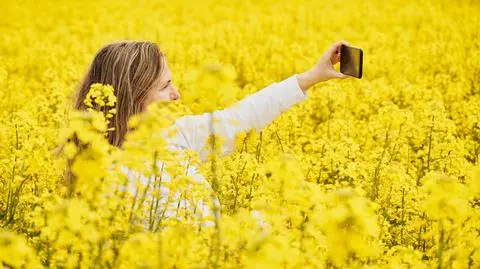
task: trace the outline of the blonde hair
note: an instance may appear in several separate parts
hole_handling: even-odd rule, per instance
[[[142,41],[121,41],[106,45],[97,52],[89,70],[80,86],[76,96],[75,108],[81,110],[87,109],[84,101],[92,83],[98,83],[113,85],[114,93],[117,98],[116,109],[116,113],[110,121],[109,126],[115,129],[108,134],[108,142],[114,146],[121,147],[128,129],[127,123],[130,116],[142,112],[145,108],[145,102],[149,93],[158,82],[165,69],[165,55],[160,49],[158,45],[152,42]]]

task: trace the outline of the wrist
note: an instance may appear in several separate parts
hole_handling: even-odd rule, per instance
[[[313,70],[311,70],[311,69],[307,71],[299,74],[298,73],[297,78],[300,88],[305,92],[311,87],[319,82],[316,78],[316,77]]]

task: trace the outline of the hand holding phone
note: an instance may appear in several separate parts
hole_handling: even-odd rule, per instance
[[[362,76],[363,53],[360,48],[351,47],[345,40],[340,40],[331,45],[323,54],[317,63],[314,67],[298,75],[297,78],[300,87],[304,92],[310,87],[320,82],[327,81],[331,79],[343,79],[353,77],[361,78]],[[340,62],[341,64],[339,73],[333,66]]]
[[[355,47],[347,45],[342,44],[341,48],[340,57],[340,72],[347,75],[358,78],[362,78],[363,68],[363,53],[362,49]]]

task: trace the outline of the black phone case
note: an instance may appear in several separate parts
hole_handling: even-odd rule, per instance
[[[345,50],[350,49],[348,48],[359,50],[359,57],[360,55],[359,61],[358,72],[358,76],[355,75],[357,74],[353,74],[346,72],[348,71],[347,67],[342,64],[342,60],[341,58],[340,65],[340,72],[344,74],[349,75],[353,77],[360,78],[358,79],[362,78],[363,72],[363,51],[361,48],[350,46],[342,45],[341,47],[341,51],[342,55],[345,55]]]

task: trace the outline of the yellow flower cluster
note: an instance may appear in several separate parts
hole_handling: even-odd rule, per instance
[[[480,6],[476,0],[373,1],[268,1],[191,0],[165,1],[62,0],[54,1],[1,1],[0,41],[0,268],[480,268]],[[286,112],[260,132],[240,133],[236,138],[236,151],[221,159],[217,148],[223,144],[222,137],[212,136],[206,146],[214,148],[204,163],[192,152],[168,151],[164,138],[179,134],[171,127],[176,118],[189,113],[211,112],[226,107],[268,85],[311,68],[328,46],[335,40],[344,40],[364,50],[364,75],[363,79],[332,80],[317,85],[308,91],[309,99]],[[85,101],[88,111],[73,111],[71,97],[99,48],[118,39],[154,40],[167,55],[172,77],[182,94],[182,102],[152,104],[146,113],[130,118],[130,131],[121,150],[111,146],[105,138],[110,120],[117,111],[113,87],[94,83]],[[190,172],[195,165],[213,188],[207,190]],[[208,204],[215,214],[199,218],[199,208]],[[126,170],[136,173],[127,177]]]
[[[116,112],[115,106],[116,102],[116,97],[114,94],[114,88],[110,85],[103,85],[99,83],[93,83],[90,87],[90,89],[86,96],[84,102],[87,107],[87,111],[104,111],[104,118],[105,116],[108,127],[109,119],[113,117]],[[114,130],[112,128],[108,130]]]

